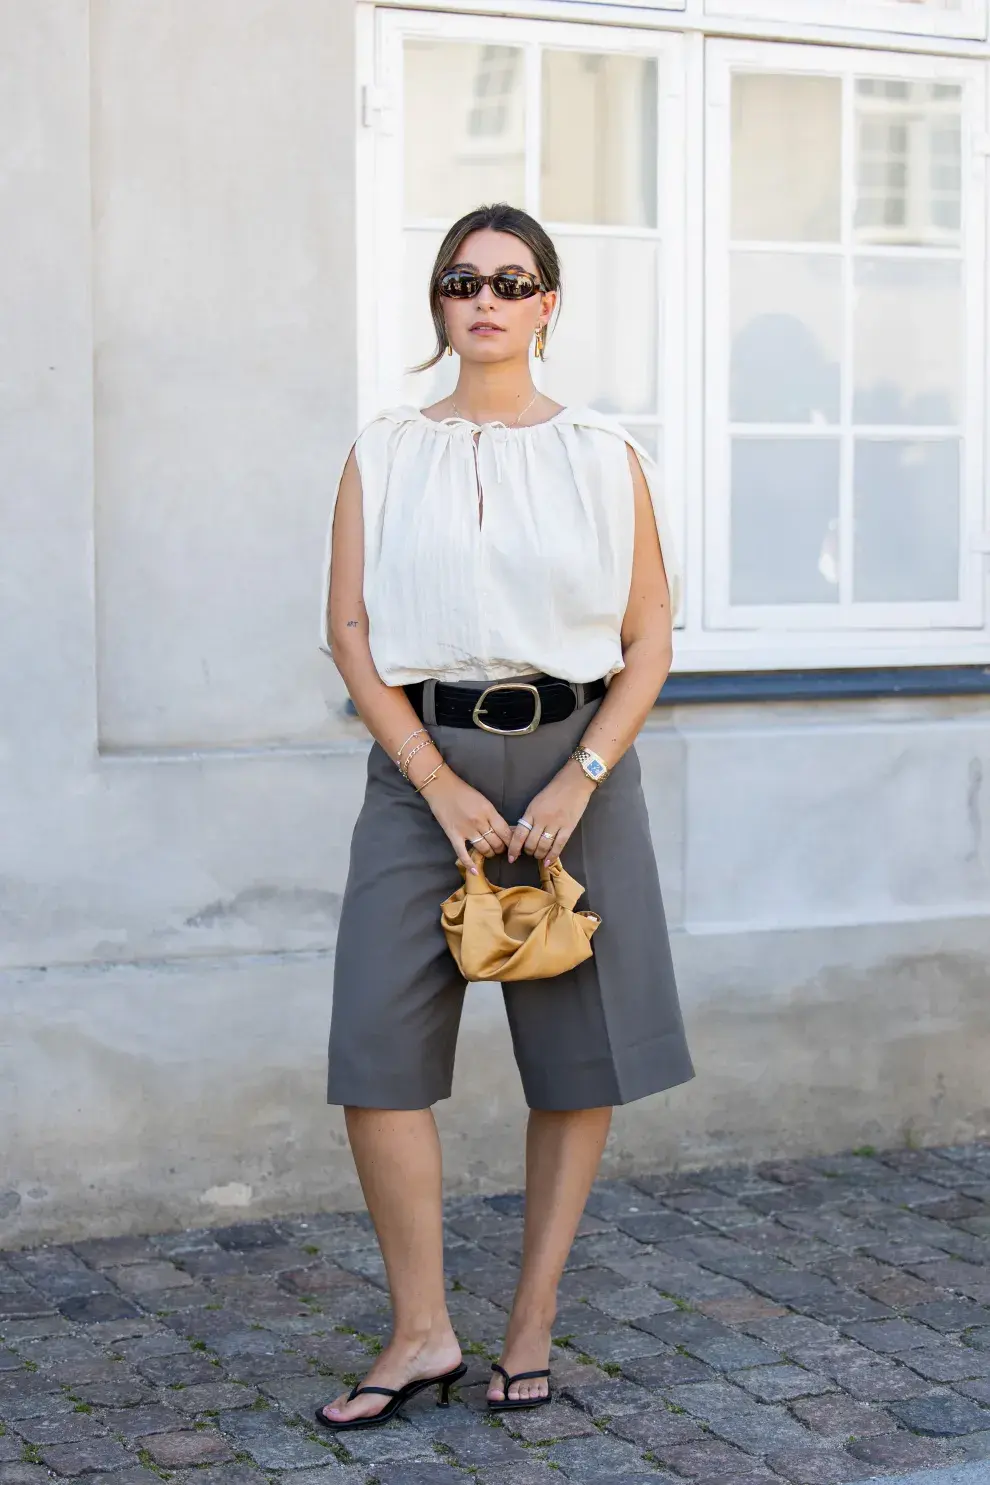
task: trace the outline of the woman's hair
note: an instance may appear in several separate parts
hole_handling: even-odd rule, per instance
[[[430,310],[437,337],[436,349],[430,358],[411,369],[416,372],[428,370],[437,364],[446,352],[448,344],[439,289],[440,278],[455,260],[461,244],[471,233],[486,229],[512,234],[527,246],[533,254],[541,284],[558,293],[558,313],[561,282],[559,257],[553,242],[541,225],[528,213],[505,202],[477,207],[462,217],[451,226],[440,245],[431,274],[429,290]]]

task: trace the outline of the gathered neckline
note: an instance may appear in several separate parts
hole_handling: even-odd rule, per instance
[[[493,420],[487,423],[480,424],[458,415],[442,419],[435,419],[428,416],[420,409],[414,409],[419,419],[423,422],[437,428],[450,428],[454,426],[463,425],[480,431],[491,428],[496,428],[507,433],[519,434],[526,433],[550,426],[561,420],[570,409],[565,404],[552,417],[533,424],[517,426],[507,424],[499,420]]]

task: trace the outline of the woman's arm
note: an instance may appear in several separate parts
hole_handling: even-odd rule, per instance
[[[394,761],[402,744],[423,725],[401,687],[385,686],[375,667],[370,648],[368,617],[363,598],[364,548],[363,493],[356,457],[352,449],[342,474],[333,521],[327,625],[333,658],[359,714],[371,734]],[[450,840],[457,857],[470,871],[475,871],[465,842],[493,830],[476,848],[487,856],[502,851],[512,835],[508,825],[486,798],[445,766],[423,790],[423,796]],[[442,761],[440,752],[425,731],[402,749],[403,759],[425,742],[409,765],[410,789],[421,785]]]
[[[637,456],[627,447],[634,492],[634,548],[630,591],[621,629],[624,669],[614,676],[602,702],[581,739],[581,745],[599,754],[611,769],[633,743],[654,704],[669,671],[672,655],[672,620],[669,593],[651,495]],[[596,787],[577,762],[568,759],[554,779],[531,803],[523,816],[534,823],[532,832],[516,829],[509,845],[509,859],[514,861],[522,849],[551,861],[557,859],[577,825]],[[551,840],[542,831],[553,831]]]

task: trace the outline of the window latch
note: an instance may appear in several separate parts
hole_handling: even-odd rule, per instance
[[[391,132],[392,110],[392,95],[387,89],[371,84],[364,84],[361,91],[361,125],[366,128],[379,129],[383,132]]]

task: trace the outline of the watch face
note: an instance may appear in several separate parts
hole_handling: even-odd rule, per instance
[[[604,766],[597,760],[590,760],[587,766],[587,771],[591,777],[597,780],[605,774],[606,770]]]

